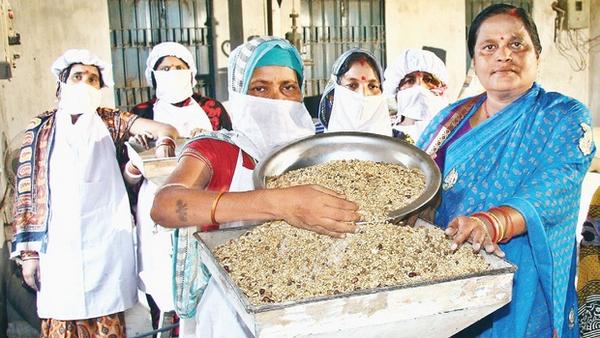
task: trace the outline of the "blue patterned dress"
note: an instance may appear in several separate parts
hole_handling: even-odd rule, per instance
[[[509,261],[518,266],[514,277],[513,296],[511,302],[477,324],[476,334],[485,337],[551,337],[555,329],[559,337],[578,337],[577,312],[574,280],[576,264],[575,250],[576,246],[575,234],[582,180],[589,166],[595,150],[591,140],[590,115],[588,109],[578,101],[560,94],[545,91],[535,83],[528,92],[487,120],[481,123],[451,144],[447,150],[443,171],[442,201],[436,212],[436,223],[445,228],[452,219],[460,215],[467,215],[501,205],[513,207],[523,215],[526,221],[527,232],[500,246]],[[438,114],[425,130],[418,143],[421,148],[431,148],[443,125],[460,107],[470,100],[466,99],[451,105]],[[483,94],[449,134],[446,141],[477,111],[485,98]]]

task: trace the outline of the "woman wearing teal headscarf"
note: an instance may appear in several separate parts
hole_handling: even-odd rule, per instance
[[[456,102],[440,112],[423,132],[418,144],[435,158],[443,174],[441,204],[436,211],[435,223],[447,228],[446,233],[453,238],[452,249],[466,241],[472,242],[475,250],[483,249],[505,257],[518,267],[514,277],[512,301],[458,336],[505,337],[578,337],[574,278],[576,268],[575,239],[581,183],[595,152],[591,136],[589,110],[578,101],[557,93],[547,92],[535,83],[541,48],[535,24],[523,9],[503,4],[487,7],[475,18],[469,32],[468,45],[476,73],[486,92],[478,96]]]
[[[159,225],[178,228],[175,243],[175,307],[182,319],[181,336],[211,337],[246,337],[244,326],[221,290],[211,281],[208,273],[197,256],[196,242],[191,236],[197,229],[201,231],[237,226],[248,220],[257,221],[281,219],[295,226],[340,238],[357,229],[351,222],[359,219],[356,205],[333,191],[316,185],[299,186],[282,189],[267,189],[253,191],[252,174],[255,164],[274,148],[288,143],[296,139],[314,134],[314,125],[302,101],[301,87],[304,70],[297,50],[285,40],[267,37],[255,39],[235,49],[229,59],[229,95],[234,132],[210,133],[190,141],[183,150],[176,168],[156,195],[151,215]]]

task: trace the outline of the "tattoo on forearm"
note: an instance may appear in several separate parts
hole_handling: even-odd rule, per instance
[[[187,222],[188,218],[187,215],[187,205],[185,202],[181,200],[177,200],[176,203],[176,213],[180,221]]]

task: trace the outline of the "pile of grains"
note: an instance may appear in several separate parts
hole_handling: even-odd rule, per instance
[[[412,284],[425,281],[444,279],[486,270],[488,265],[481,256],[474,254],[471,249],[464,246],[453,253],[449,250],[450,244],[441,229],[432,228],[400,226],[387,223],[374,223],[362,226],[358,233],[349,235],[344,239],[337,239],[294,227],[282,221],[275,221],[260,225],[237,239],[220,246],[214,250],[215,257],[253,304],[279,303],[327,295],[333,295],[364,289]]]
[[[354,160],[346,161],[342,160],[291,171],[278,177],[268,179],[268,187],[284,187],[305,184],[319,184],[344,194],[348,199],[357,203],[366,223],[361,225],[357,234],[349,234],[343,239],[337,239],[294,227],[282,221],[274,221],[260,225],[238,238],[215,248],[213,253],[222,266],[254,305],[278,303],[389,286],[396,286],[449,278],[486,270],[488,265],[481,256],[474,254],[470,248],[462,247],[454,253],[449,250],[450,244],[442,230],[437,228],[417,228],[395,225],[385,222],[388,212],[402,207],[418,197],[425,189],[425,176],[419,169],[407,169],[400,165]]]
[[[350,200],[359,204],[360,208],[359,212],[364,221],[382,221],[387,219],[387,215],[390,211],[399,209],[411,202],[421,195],[425,188],[425,175],[418,169],[409,169],[396,164],[357,160],[335,160],[326,163],[287,172],[280,176],[269,178],[267,182],[267,188],[279,188],[305,184],[318,184],[343,194]]]

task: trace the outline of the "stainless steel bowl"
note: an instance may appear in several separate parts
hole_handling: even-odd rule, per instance
[[[405,206],[389,213],[389,220],[393,222],[398,221],[430,202],[439,190],[441,183],[441,174],[436,164],[425,152],[414,146],[390,137],[367,133],[357,132],[332,132],[313,136],[296,141],[269,154],[264,160],[259,163],[254,172],[254,183],[256,188],[264,188],[268,177],[277,176],[289,171],[327,162],[333,160],[344,160],[357,159],[399,164],[409,168],[419,168],[425,175],[426,186],[424,191],[417,199]]]

